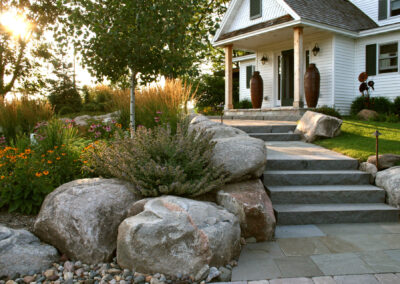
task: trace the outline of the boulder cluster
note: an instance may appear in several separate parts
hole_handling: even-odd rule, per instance
[[[202,130],[213,133],[213,139],[216,143],[214,151],[214,163],[223,166],[232,176],[230,183],[218,190],[196,200],[173,196],[163,196],[155,198],[143,198],[137,194],[130,184],[119,180],[98,178],[78,180],[62,185],[47,196],[43,204],[34,226],[34,235],[24,230],[13,230],[0,226],[0,278],[33,277],[40,282],[56,280],[74,282],[86,279],[85,283],[102,283],[120,281],[136,283],[146,283],[150,274],[151,284],[173,283],[171,279],[179,279],[187,281],[182,283],[199,283],[206,281],[229,281],[231,269],[239,255],[244,239],[250,238],[260,242],[273,239],[276,222],[271,202],[260,179],[266,164],[266,147],[263,141],[250,137],[243,131],[211,121],[202,116],[193,119],[189,130]],[[64,260],[60,260],[59,252]],[[39,238],[47,244],[41,243]]]

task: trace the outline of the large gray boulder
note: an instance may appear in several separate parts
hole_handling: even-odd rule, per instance
[[[1,225],[0,226],[0,279],[4,277],[7,278],[15,278],[19,273],[20,276],[29,275],[42,272],[42,271],[51,267],[53,263],[59,261],[59,256],[57,250],[53,247],[46,244],[42,244],[38,238],[31,233],[25,230],[14,230]]]
[[[231,127],[221,123],[212,121],[207,118],[204,116],[196,116],[191,122],[191,123],[189,127],[189,131],[205,131],[206,133],[210,133],[213,135],[213,139],[226,138],[234,137],[239,136],[249,136],[247,133],[237,128]]]
[[[276,220],[271,200],[267,194],[263,184],[260,179],[231,184],[229,184],[217,193],[218,204],[222,206],[239,218],[242,236],[246,238],[254,237],[258,241],[267,241],[273,239],[276,225]]]
[[[214,149],[214,155],[212,159],[216,165],[222,165],[231,176],[231,182],[234,182],[259,178],[263,174],[267,160],[267,150],[264,141],[254,138],[246,136],[237,136],[230,138],[213,139],[217,142]]]
[[[368,162],[364,162],[360,164],[359,169],[361,171],[363,171],[370,174],[370,183],[373,184],[375,183],[376,173],[377,175],[378,170],[375,165]]]
[[[88,179],[78,180],[62,185],[46,197],[34,226],[34,233],[44,241],[53,245],[73,260],[79,260],[87,264],[91,264],[110,261],[116,248],[117,232],[119,224],[125,219],[128,207],[133,203],[140,198],[133,193],[133,189],[130,184],[114,179],[105,179],[98,178],[94,179]]]
[[[376,179],[375,181],[377,186],[382,187],[380,188],[386,189],[385,190],[387,194],[386,195],[387,203],[398,208],[400,208],[400,166],[396,167],[391,168],[377,173]]]
[[[219,267],[227,264],[234,258],[238,257],[240,252],[240,226],[237,218],[226,210],[212,203],[198,201],[172,196],[165,196],[152,199],[147,202],[142,213],[124,220],[119,227],[118,232],[117,261],[122,268],[134,269],[141,273],[161,273],[167,275],[174,275],[179,274],[196,276],[199,272],[213,266]]]
[[[384,154],[378,156],[379,164],[378,162],[379,168],[379,170],[382,170],[390,168],[395,166],[399,164],[400,162],[400,155],[392,154]],[[373,164],[376,165],[376,155],[375,155],[368,157],[368,162]]]
[[[295,131],[296,134],[301,134],[307,142],[312,142],[319,138],[331,138],[336,136],[340,134],[341,124],[342,126],[343,121],[335,117],[330,116],[310,111],[307,111],[303,116],[299,122]]]

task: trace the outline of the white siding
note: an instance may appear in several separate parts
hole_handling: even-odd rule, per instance
[[[355,5],[359,7],[362,11],[381,26],[400,22],[400,16],[390,17],[389,18],[385,20],[379,21],[378,13],[379,7],[379,0],[351,0]]]
[[[232,19],[229,19],[225,28],[224,29],[223,33],[234,31],[254,25],[263,22],[283,16],[289,14],[274,0],[262,0],[262,17],[250,21],[250,0],[241,0],[241,4],[239,4],[237,12],[231,14]]]
[[[366,62],[365,53],[366,45],[373,44],[381,44],[395,42],[400,42],[400,31],[397,32],[389,33],[370,37],[357,40],[356,45],[355,69],[354,80],[356,83],[354,90],[354,98],[360,95],[358,88],[359,87],[358,80],[358,76],[360,73],[365,71],[365,66]],[[398,96],[400,96],[400,72],[380,74],[379,75],[377,71],[377,76],[372,76],[369,78],[375,82],[375,91],[371,94],[374,96],[384,96],[392,100]],[[378,47],[378,53],[379,51],[379,45]]]
[[[246,74],[246,70],[247,66],[252,65],[256,66],[255,65],[255,60],[253,59],[254,60],[249,60],[240,62],[240,66],[239,83],[239,100],[241,101],[247,99],[251,101],[250,89],[251,88],[247,89],[246,78],[247,78]]]
[[[355,40],[351,38],[346,37],[339,35],[335,35],[333,40],[334,56],[334,83],[333,87],[334,91],[334,107],[340,110],[341,114],[348,114],[350,110],[351,103],[354,99],[354,92],[355,86],[357,82],[357,78],[355,70]]]
[[[330,34],[323,33],[319,34],[314,34],[311,36],[304,36],[304,50],[310,50],[310,63],[315,63],[321,74],[321,91],[318,105],[321,106],[326,105],[333,106],[332,89],[333,52],[332,45],[332,40],[333,36]],[[282,51],[286,50],[293,49],[293,42],[292,40],[268,46],[261,48],[257,51],[256,68],[260,73],[263,79],[264,87],[264,97],[268,97],[268,100],[264,100],[263,104],[263,108],[273,107],[277,106],[277,96],[278,90],[277,81],[277,57]],[[315,57],[311,51],[317,42],[321,50],[319,54]],[[266,65],[262,65],[260,61],[263,55],[268,55],[269,61]]]

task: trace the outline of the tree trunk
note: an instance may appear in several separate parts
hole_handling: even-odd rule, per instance
[[[130,108],[130,127],[131,137],[132,139],[134,134],[135,128],[135,96],[136,78],[136,73],[131,69],[132,74],[131,77],[131,89]]]

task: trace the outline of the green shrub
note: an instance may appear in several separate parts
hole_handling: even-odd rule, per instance
[[[52,89],[50,94],[48,98],[50,103],[54,107],[57,114],[63,107],[67,106],[71,108],[75,112],[80,112],[82,105],[82,100],[79,93],[72,83],[66,81],[65,85],[64,83],[56,84]]]
[[[93,102],[89,102],[89,103],[83,105],[82,109],[87,112],[97,112],[101,111],[101,106]]]
[[[393,112],[398,115],[400,116],[400,96],[399,96],[395,98],[393,105]]]
[[[340,113],[334,108],[332,108],[327,106],[324,106],[317,108],[313,111],[320,113],[331,116],[341,119],[342,119],[342,117]]]
[[[60,115],[64,115],[74,113],[74,110],[69,106],[64,106],[59,110],[58,114]]]
[[[371,98],[371,109],[381,114],[389,114],[391,111],[393,107],[393,103],[388,99],[384,97],[373,97],[375,98]]]
[[[244,100],[243,100],[239,102],[234,104],[234,108],[237,109],[251,109],[253,108],[252,103],[250,100],[246,99]]]
[[[364,109],[368,109],[373,110],[381,114],[389,114],[391,111],[393,107],[393,103],[388,99],[384,97],[369,97],[371,98],[360,96],[353,101],[351,107],[351,114],[353,115],[357,115],[360,111]]]
[[[163,195],[196,196],[203,194],[223,186],[228,179],[226,174],[222,167],[213,166],[212,160],[213,150],[215,143],[211,142],[212,136],[204,132],[199,134],[194,132],[188,133],[188,121],[181,124],[178,124],[176,134],[173,134],[168,127],[158,126],[153,129],[147,129],[143,127],[138,128],[133,139],[127,137],[118,139],[109,146],[105,142],[96,144],[87,154],[88,166],[97,173],[105,176],[118,178],[132,183],[139,194],[149,197],[154,197]]]
[[[206,74],[200,77],[197,81],[193,82],[193,85],[198,87],[197,88],[196,103],[196,107],[217,107],[217,106],[225,103],[225,83],[224,74],[220,72],[217,72],[212,75]],[[236,103],[239,101],[239,82],[238,78],[233,78],[233,102]]]
[[[36,142],[30,145],[30,140],[28,136],[19,136],[12,147],[0,147],[0,208],[5,208],[11,211],[15,211],[27,214],[34,214],[38,212],[45,197],[57,187],[67,182],[87,176],[81,169],[83,164],[80,158],[84,141],[76,137],[77,133],[69,124],[65,124],[57,120],[54,120],[49,123],[41,123],[37,130]]]

